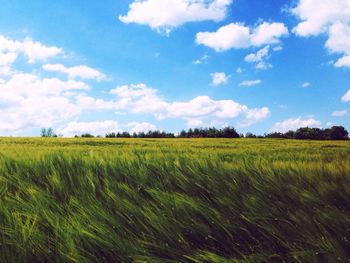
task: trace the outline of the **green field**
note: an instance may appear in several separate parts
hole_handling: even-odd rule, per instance
[[[350,141],[307,141],[260,139],[103,139],[1,138],[0,146],[0,262],[7,262],[338,262],[347,261],[350,257]]]

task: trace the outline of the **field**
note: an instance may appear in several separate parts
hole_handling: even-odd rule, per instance
[[[225,262],[346,262],[350,257],[350,142],[257,139],[100,139],[0,138],[0,262]]]

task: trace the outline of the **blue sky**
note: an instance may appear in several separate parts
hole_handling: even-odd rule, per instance
[[[175,132],[191,127],[234,126],[240,133],[253,132],[259,134],[272,131],[285,131],[305,126],[325,128],[332,125],[342,125],[350,130],[350,0],[299,0],[295,1],[257,0],[164,0],[46,1],[0,0],[0,135],[29,136],[39,135],[41,127],[53,127],[56,132],[68,136],[85,132],[103,135],[107,132],[124,130],[133,132],[158,129]]]

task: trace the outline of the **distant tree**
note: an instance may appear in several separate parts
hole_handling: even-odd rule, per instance
[[[271,133],[265,134],[265,137],[268,138],[285,138],[284,134],[279,132],[273,132]]]
[[[116,133],[112,132],[105,135],[106,138],[131,138],[129,137],[138,138],[176,138],[174,137],[183,138],[255,138],[278,138],[285,139],[318,140],[345,140],[349,139],[349,133],[344,127],[340,126],[334,126],[328,129],[324,129],[305,127],[300,128],[295,131],[291,130],[285,133],[279,132],[273,132],[266,134],[265,132],[264,136],[259,135],[259,136],[249,132],[244,136],[243,134],[238,134],[234,127],[226,127],[222,129],[218,129],[214,127],[206,128],[197,128],[191,129],[191,128],[187,131],[183,130],[176,136],[172,133],[168,133],[164,131],[157,130],[153,131],[134,133],[131,136],[128,132]],[[48,131],[44,129],[42,133],[46,135]],[[51,131],[48,132],[51,134]]]
[[[287,139],[294,139],[295,135],[295,132],[290,130],[291,131],[289,131],[284,134]]]
[[[41,137],[57,137],[57,136],[54,132],[52,128],[49,128],[45,129],[47,128],[42,128],[41,131]]]
[[[178,137],[182,138],[186,138],[187,136],[187,132],[184,130],[182,130],[178,136]]]
[[[223,129],[217,129],[214,127],[210,127],[212,128],[194,128],[192,131],[191,127],[187,132],[184,130],[181,131],[177,137],[184,138],[236,138],[245,137],[240,135],[239,135],[233,127],[227,127]],[[174,134],[165,133],[167,137],[171,137],[171,138],[175,137]]]
[[[256,138],[257,136],[250,132],[247,132],[245,136],[245,138]]]
[[[190,128],[187,133],[187,137],[190,138],[194,137],[193,136],[193,132],[191,128]]]
[[[347,140],[349,139],[348,135],[350,134],[348,132],[344,127],[340,126],[334,126],[329,129],[327,129],[323,132],[325,133],[324,135],[325,139],[330,140]]]
[[[285,133],[275,132],[267,134],[265,134],[265,138],[285,138],[289,139],[312,140],[345,140],[349,139],[348,135],[349,135],[347,130],[344,127],[340,126],[334,126],[328,129],[324,129],[305,127],[300,128],[295,131],[289,131]]]
[[[118,135],[114,132],[113,132],[106,134],[105,137],[108,138],[116,138],[117,136]]]
[[[125,131],[121,133],[118,133],[120,138],[129,138],[132,136],[129,134],[130,133]]]
[[[226,138],[240,138],[240,136],[233,127],[225,127],[223,130],[223,137]]]
[[[80,136],[83,138],[94,138],[95,136],[89,133],[85,133]]]
[[[296,139],[301,139],[316,140],[320,140],[324,139],[323,132],[321,129],[317,128],[312,128],[307,127],[303,128],[299,128],[298,130],[296,130],[294,137]]]

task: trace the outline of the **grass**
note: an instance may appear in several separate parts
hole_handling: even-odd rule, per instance
[[[0,257],[2,262],[214,262],[342,262],[350,258],[350,142],[274,140],[270,139],[157,139],[58,139],[0,138]]]

